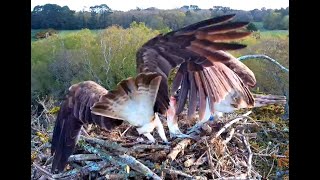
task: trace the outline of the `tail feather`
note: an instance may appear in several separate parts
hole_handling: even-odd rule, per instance
[[[275,104],[283,105],[286,104],[287,100],[286,102],[286,96],[272,95],[265,95],[257,94],[253,94],[253,95],[255,102],[254,107],[259,107]]]
[[[157,73],[141,73],[135,78],[129,78],[120,82],[118,85],[116,90],[109,91],[108,93],[102,96],[99,101],[94,104],[91,108],[93,114],[112,118],[124,120],[128,121],[130,115],[127,109],[134,105],[143,104],[147,106],[149,105],[153,107],[156,99],[162,77]]]

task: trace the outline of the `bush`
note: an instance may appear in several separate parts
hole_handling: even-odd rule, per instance
[[[31,69],[31,81],[32,85],[31,92],[33,99],[39,96],[43,97],[47,95],[57,98],[63,98],[70,85],[81,81],[92,80],[100,84],[108,89],[113,89],[120,80],[136,75],[136,52],[144,43],[158,34],[159,32],[146,27],[144,23],[139,23],[133,22],[128,30],[117,26],[113,26],[106,29],[99,33],[95,33],[87,29],[61,36],[52,36],[41,41],[32,42],[31,59],[32,68]]]
[[[254,23],[249,23],[248,27],[247,25],[247,30],[252,31],[258,31],[258,29],[255,25]]]

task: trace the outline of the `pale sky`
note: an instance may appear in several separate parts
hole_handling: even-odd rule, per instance
[[[91,6],[103,4],[107,4],[112,10],[117,10],[126,11],[131,9],[135,9],[138,7],[144,9],[150,7],[155,7],[159,9],[168,9],[179,8],[185,5],[198,5],[199,8],[204,9],[208,9],[214,6],[222,6],[229,7],[233,9],[249,10],[256,9],[254,8],[260,9],[264,7],[268,9],[276,9],[285,8],[289,6],[289,0],[31,0],[31,10],[33,10],[34,6],[38,5],[51,4],[56,4],[60,6],[64,6],[67,5],[71,10],[75,10],[77,11],[81,10],[85,7],[86,11]]]

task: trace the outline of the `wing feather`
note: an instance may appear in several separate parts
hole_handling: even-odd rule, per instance
[[[121,120],[98,116],[91,113],[90,107],[96,102],[98,101],[100,97],[109,92],[99,85],[91,81],[86,81],[70,86],[68,94],[62,104],[55,123],[52,140],[51,153],[54,155],[52,167],[51,171],[54,172],[58,171],[59,172],[63,170],[68,160],[69,156],[73,153],[81,127],[85,124],[89,123],[93,123],[98,125],[103,128],[110,129],[121,124],[122,122]]]
[[[202,21],[168,33],[163,35],[159,35],[146,43],[140,48],[137,54],[137,69],[138,73],[145,72],[156,72],[162,76],[162,78],[156,100],[154,109],[160,113],[165,114],[169,104],[168,76],[173,68],[179,67],[172,85],[171,94],[174,94],[181,87],[179,96],[178,94],[177,111],[177,115],[182,111],[189,96],[189,106],[188,116],[191,117],[199,103],[201,117],[204,115],[205,104],[207,97],[209,100],[210,111],[214,112],[214,104],[220,102],[233,92],[234,87],[238,95],[243,97],[244,101],[250,105],[253,98],[248,88],[256,85],[256,80],[252,71],[246,66],[226,51],[231,50],[238,50],[246,47],[245,45],[239,44],[231,41],[247,37],[251,33],[246,31],[244,27],[248,25],[248,22],[231,22],[235,15],[233,14],[218,17]],[[190,104],[196,102],[195,104]]]
[[[130,78],[121,81],[118,85],[116,90],[110,91],[101,97],[99,101],[97,102],[91,107],[92,113],[98,115],[106,117],[125,120],[129,119],[128,115],[127,108],[133,108],[130,106],[142,103],[146,105],[154,106],[154,105],[161,81],[162,77],[157,73],[141,73],[135,78]]]

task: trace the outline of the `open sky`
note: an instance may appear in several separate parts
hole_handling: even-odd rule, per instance
[[[254,8],[260,9],[263,7],[272,9],[276,9],[285,8],[289,6],[289,0],[31,0],[31,10],[33,10],[34,6],[38,5],[51,4],[56,4],[62,6],[66,5],[72,10],[78,11],[84,9],[88,10],[90,6],[98,5],[103,4],[107,4],[112,10],[116,10],[127,11],[131,9],[135,9],[138,7],[144,9],[150,7],[155,7],[159,9],[168,9],[179,8],[185,5],[197,5],[202,9],[208,9],[214,6],[223,6],[233,8],[231,9],[249,10],[256,9]]]

